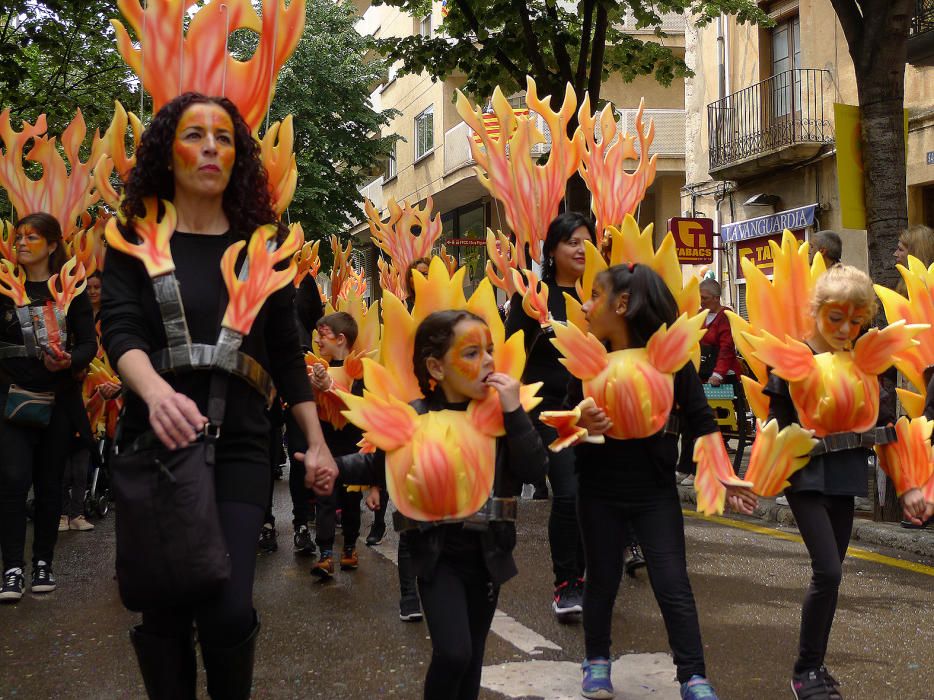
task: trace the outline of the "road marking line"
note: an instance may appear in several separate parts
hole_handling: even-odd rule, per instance
[[[504,640],[518,649],[530,655],[537,655],[542,654],[544,649],[563,651],[562,648],[535,631],[527,627],[504,612],[497,608],[494,614],[491,631]],[[397,557],[397,546],[390,545],[389,547],[372,547],[371,549],[398,566]]]
[[[739,520],[718,516],[705,516],[694,511],[683,510],[684,515],[691,518],[706,520],[730,527],[789,541],[803,543],[802,538],[798,535],[756,525]],[[874,552],[850,545],[847,551],[847,556],[934,577],[934,567],[919,563],[906,561]]]

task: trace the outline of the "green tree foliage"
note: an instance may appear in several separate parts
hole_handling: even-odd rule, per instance
[[[296,194],[287,214],[291,221],[301,221],[308,238],[323,238],[349,229],[353,219],[362,218],[359,189],[372,178],[371,168],[389,155],[395,137],[379,137],[380,129],[396,114],[391,111],[375,112],[370,102],[370,94],[385,72],[384,62],[368,56],[373,50],[371,39],[360,35],[354,28],[356,18],[351,4],[330,0],[308,0],[306,31],[294,54],[281,72],[270,114],[270,120],[278,120],[290,113],[294,115],[298,181]],[[322,245],[322,258],[330,255]]]

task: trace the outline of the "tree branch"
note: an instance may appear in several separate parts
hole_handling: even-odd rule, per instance
[[[530,60],[536,72],[544,77],[549,75],[549,71],[546,65],[528,13],[528,7],[525,0],[511,0],[511,4],[519,16],[525,42]]]
[[[592,31],[594,2],[593,0],[584,0],[584,12],[582,26],[580,50],[577,69],[574,81],[575,92],[579,94],[583,92],[587,78],[588,55],[590,51],[591,31]]]
[[[546,0],[545,3],[547,15],[552,23],[554,29],[552,30],[551,41],[556,61],[558,65],[559,73],[565,83],[572,82],[574,78],[570,57],[565,46],[561,40],[560,34],[558,30],[561,26],[557,11],[553,2]]]
[[[830,0],[842,27],[849,46],[855,49],[859,46],[861,37],[863,30],[864,21],[856,0]]]
[[[602,74],[606,45],[606,38],[608,27],[608,11],[603,1],[597,5],[597,14],[592,47],[588,88],[591,99],[592,108],[596,109],[602,83]]]
[[[526,72],[518,67],[498,45],[494,50],[498,58],[505,69],[511,73],[516,83],[521,87],[525,86]],[[484,39],[481,34],[488,36],[470,7],[467,0],[454,0],[456,6],[461,10],[477,37],[478,41],[483,43]]]

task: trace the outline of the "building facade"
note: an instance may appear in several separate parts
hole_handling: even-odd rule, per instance
[[[771,272],[769,243],[789,227],[801,241],[820,229],[838,230],[844,242],[843,262],[868,269],[866,227],[846,228],[855,220],[843,211],[854,204],[845,187],[842,201],[840,181],[861,180],[845,156],[858,142],[853,109],[834,105],[858,105],[855,74],[844,35],[829,0],[775,0],[759,3],[776,23],[771,29],[739,25],[729,16],[702,28],[686,28],[686,60],[696,74],[686,82],[687,135],[686,184],[682,192],[682,211],[687,215],[711,217],[719,234],[715,267],[719,278],[730,280],[726,301],[744,312],[744,280],[738,259],[748,257],[767,273]],[[918,0],[905,83],[909,222],[934,225],[934,65],[932,0]]]

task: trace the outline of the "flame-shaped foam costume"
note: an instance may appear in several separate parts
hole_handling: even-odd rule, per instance
[[[561,361],[573,376],[581,380],[585,401],[573,411],[551,411],[541,413],[541,420],[558,431],[558,438],[549,447],[556,452],[583,439],[600,442],[602,437],[589,437],[577,423],[582,407],[591,402],[606,413],[613,425],[606,435],[619,440],[646,438],[664,429],[672,409],[674,396],[674,374],[697,355],[706,312],[697,313],[699,302],[696,280],[684,285],[670,233],[656,252],[652,243],[651,225],[641,232],[633,217],[626,215],[622,229],[607,228],[612,241],[611,264],[620,264],[624,261],[648,265],[660,275],[675,298],[682,313],[670,327],[664,325],[653,334],[644,348],[632,348],[611,352],[589,331],[579,303],[566,296],[569,323],[552,323],[555,337],[552,342],[563,355]],[[735,477],[720,432],[696,438],[694,455],[699,467],[695,485],[698,496],[698,509],[705,513],[722,513],[727,487],[748,485]],[[594,246],[586,241],[586,267],[581,283],[581,298],[586,301],[590,298],[595,277],[609,266]]]
[[[757,381],[742,378],[749,400],[762,426],[754,443],[746,478],[754,482],[754,492],[771,497],[787,485],[789,476],[808,463],[815,442],[811,437],[823,438],[838,433],[863,433],[876,426],[879,410],[879,387],[877,376],[893,364],[893,358],[918,344],[914,337],[926,327],[896,322],[881,330],[872,328],[856,341],[852,350],[843,350],[815,355],[803,341],[813,333],[814,323],[811,313],[811,298],[816,280],[825,270],[822,256],[816,254],[812,263],[808,264],[808,243],[799,244],[786,229],[781,245],[770,241],[775,268],[772,282],[748,260],[741,261],[747,282],[748,322],[728,310],[735,341],[756,375]],[[798,415],[799,425],[792,424],[780,431],[774,421],[763,424],[768,414],[768,398],[761,392],[767,379],[767,369],[788,382],[790,395]],[[917,440],[924,428],[920,427],[898,433],[899,441],[876,447],[882,453],[898,452],[890,458],[893,463],[903,463],[905,454],[919,454],[919,447],[898,442],[909,438]]]
[[[380,346],[380,363],[363,358],[365,389],[363,398],[339,392],[348,407],[345,416],[364,431],[364,444],[386,451],[387,484],[390,497],[402,514],[417,521],[432,522],[465,518],[477,512],[491,495],[494,479],[496,438],[504,433],[501,407],[497,393],[491,388],[485,399],[472,401],[467,411],[440,410],[419,415],[409,403],[422,397],[413,369],[414,333],[419,323],[432,312],[450,309],[467,309],[485,319],[493,338],[495,370],[520,379],[525,363],[522,333],[517,333],[507,341],[491,284],[485,279],[468,301],[463,295],[464,268],[450,275],[442,259],[432,259],[427,278],[415,272],[416,302],[410,314],[401,300],[389,291],[383,296],[383,334]],[[520,396],[524,410],[532,409],[539,401],[535,394],[540,385],[522,386]]]

